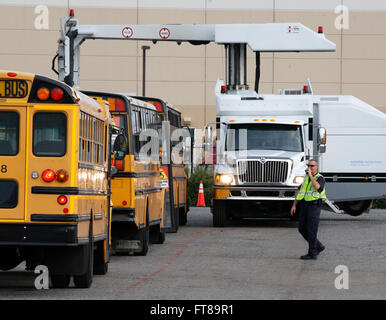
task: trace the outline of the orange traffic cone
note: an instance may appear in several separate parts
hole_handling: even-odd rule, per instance
[[[202,206],[200,207],[205,207],[205,203],[204,192],[203,183],[201,179],[200,183],[199,192],[198,194],[197,207]]]

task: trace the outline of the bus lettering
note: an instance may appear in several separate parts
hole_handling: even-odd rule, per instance
[[[18,98],[22,98],[26,96],[28,91],[27,89],[28,87],[27,82],[23,80],[1,80],[2,84],[0,84],[0,97]]]

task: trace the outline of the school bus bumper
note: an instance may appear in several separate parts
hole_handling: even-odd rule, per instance
[[[75,246],[84,245],[89,243],[89,237],[78,237],[78,224],[70,219],[67,223],[0,223],[0,246]],[[108,238],[106,234],[98,234],[93,236],[93,242]],[[71,217],[72,219],[76,219],[76,217]]]

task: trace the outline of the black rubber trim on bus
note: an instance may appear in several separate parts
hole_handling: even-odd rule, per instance
[[[123,213],[127,214],[134,213],[135,215],[135,208],[113,208],[112,211],[113,216],[115,213],[119,214],[123,214]]]
[[[160,191],[163,189],[161,188],[146,188],[148,189],[143,189],[137,190],[135,191],[135,195],[139,195],[155,193]]]
[[[176,180],[183,181],[181,180],[186,180],[188,179],[184,176],[176,176],[178,177],[174,176],[173,179]]]
[[[31,188],[31,193],[34,194],[48,194],[69,195],[107,195],[107,192],[97,190],[93,189],[83,189],[76,187],[49,187],[35,186]]]
[[[119,177],[136,178],[150,177],[154,177],[159,175],[159,172],[157,171],[155,172],[119,172],[114,175],[113,178]]]
[[[89,221],[90,219],[90,214],[72,214],[68,215],[60,214],[31,214],[31,221],[50,222],[74,222]]]
[[[76,104],[78,103],[72,93],[72,89],[67,85],[61,82],[39,75],[36,75],[33,82],[28,101],[28,103],[43,103],[66,104]],[[44,101],[42,101],[37,98],[37,90],[42,87],[46,87],[49,89],[54,87],[58,87],[63,90],[64,94],[62,99],[59,101],[55,101],[50,98]]]
[[[77,235],[78,231],[77,225],[72,224],[32,223],[0,223],[0,245],[9,245],[22,246],[26,245],[47,246],[78,246],[78,239]]]
[[[89,169],[97,171],[107,172],[108,170],[108,169],[101,166],[87,164],[83,163],[79,163],[78,166],[78,168],[82,168]]]

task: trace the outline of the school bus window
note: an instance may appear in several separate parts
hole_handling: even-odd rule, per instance
[[[42,157],[59,157],[64,156],[66,152],[67,124],[67,118],[65,114],[56,112],[39,112],[34,115],[33,122],[33,151],[34,155]]]
[[[16,181],[10,180],[0,180],[0,208],[8,208],[6,209],[14,208],[17,206],[18,200],[18,185]]]
[[[108,147],[107,142],[107,126],[104,126],[104,149],[105,147],[104,152],[104,162],[106,162],[107,158]]]
[[[102,120],[97,119],[81,111],[80,119],[79,142],[80,146],[79,155],[79,161],[89,163],[102,165],[106,158],[106,154],[103,158],[103,144],[106,138],[107,130],[104,125]]]
[[[133,107],[132,112],[132,122],[133,132],[135,133],[139,132],[139,128],[141,127],[141,122],[140,118],[139,111],[136,107]]]
[[[7,155],[8,156],[13,156],[17,154],[19,150],[19,116],[17,112],[0,111],[0,155],[3,156]]]

